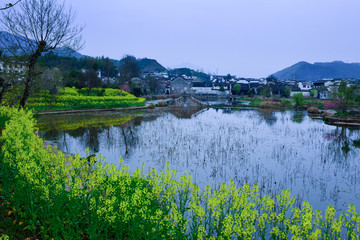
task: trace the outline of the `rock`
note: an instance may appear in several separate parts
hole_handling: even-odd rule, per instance
[[[320,110],[316,107],[310,107],[307,109],[308,113],[315,114],[320,114]]]
[[[96,163],[96,156],[97,155],[93,154],[91,155],[86,158],[87,162],[91,163],[93,159],[94,163]]]
[[[159,103],[155,106],[160,107],[165,107],[167,105],[165,101],[162,101],[158,102]]]
[[[323,117],[331,115],[332,114],[326,111],[322,111],[321,114]]]

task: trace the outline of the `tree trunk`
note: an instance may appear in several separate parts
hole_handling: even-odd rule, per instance
[[[46,46],[46,42],[44,41],[40,41],[38,47],[36,51],[31,57],[28,68],[28,73],[26,78],[25,87],[21,100],[20,99],[19,109],[24,108],[27,100],[29,96],[30,90],[35,74],[35,67],[38,57],[40,57]]]
[[[5,84],[2,89],[0,93],[0,106],[2,104],[3,96],[4,96],[6,91],[11,85],[9,84]]]

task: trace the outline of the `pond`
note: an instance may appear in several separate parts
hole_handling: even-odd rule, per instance
[[[204,189],[205,184],[209,184],[214,188],[219,188],[222,182],[228,182],[232,177],[239,187],[245,183],[259,183],[261,195],[268,194],[272,197],[283,189],[289,189],[295,197],[302,201],[307,200],[317,209],[324,211],[326,207],[331,204],[338,210],[345,210],[350,202],[360,209],[360,130],[327,125],[321,120],[312,120],[305,112],[260,110],[211,109],[174,109],[148,110],[141,112],[84,114],[55,116],[39,116],[38,121],[41,137],[65,152],[73,154],[77,151],[85,157],[85,148],[89,148],[90,154],[102,154],[108,163],[118,164],[120,158],[124,158],[124,164],[129,165],[131,172],[144,163],[146,173],[153,166],[159,171],[165,169],[168,161],[171,168],[181,172],[185,171],[192,174],[194,183]]]

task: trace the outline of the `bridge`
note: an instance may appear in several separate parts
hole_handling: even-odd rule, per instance
[[[199,100],[194,97],[195,96],[189,95],[183,95],[179,97],[170,102],[169,105],[179,107],[207,107],[209,104],[205,102]]]

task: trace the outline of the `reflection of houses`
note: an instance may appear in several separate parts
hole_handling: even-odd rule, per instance
[[[190,93],[191,91],[192,83],[191,83],[187,81],[181,77],[178,77],[170,83],[170,89],[171,93]]]

